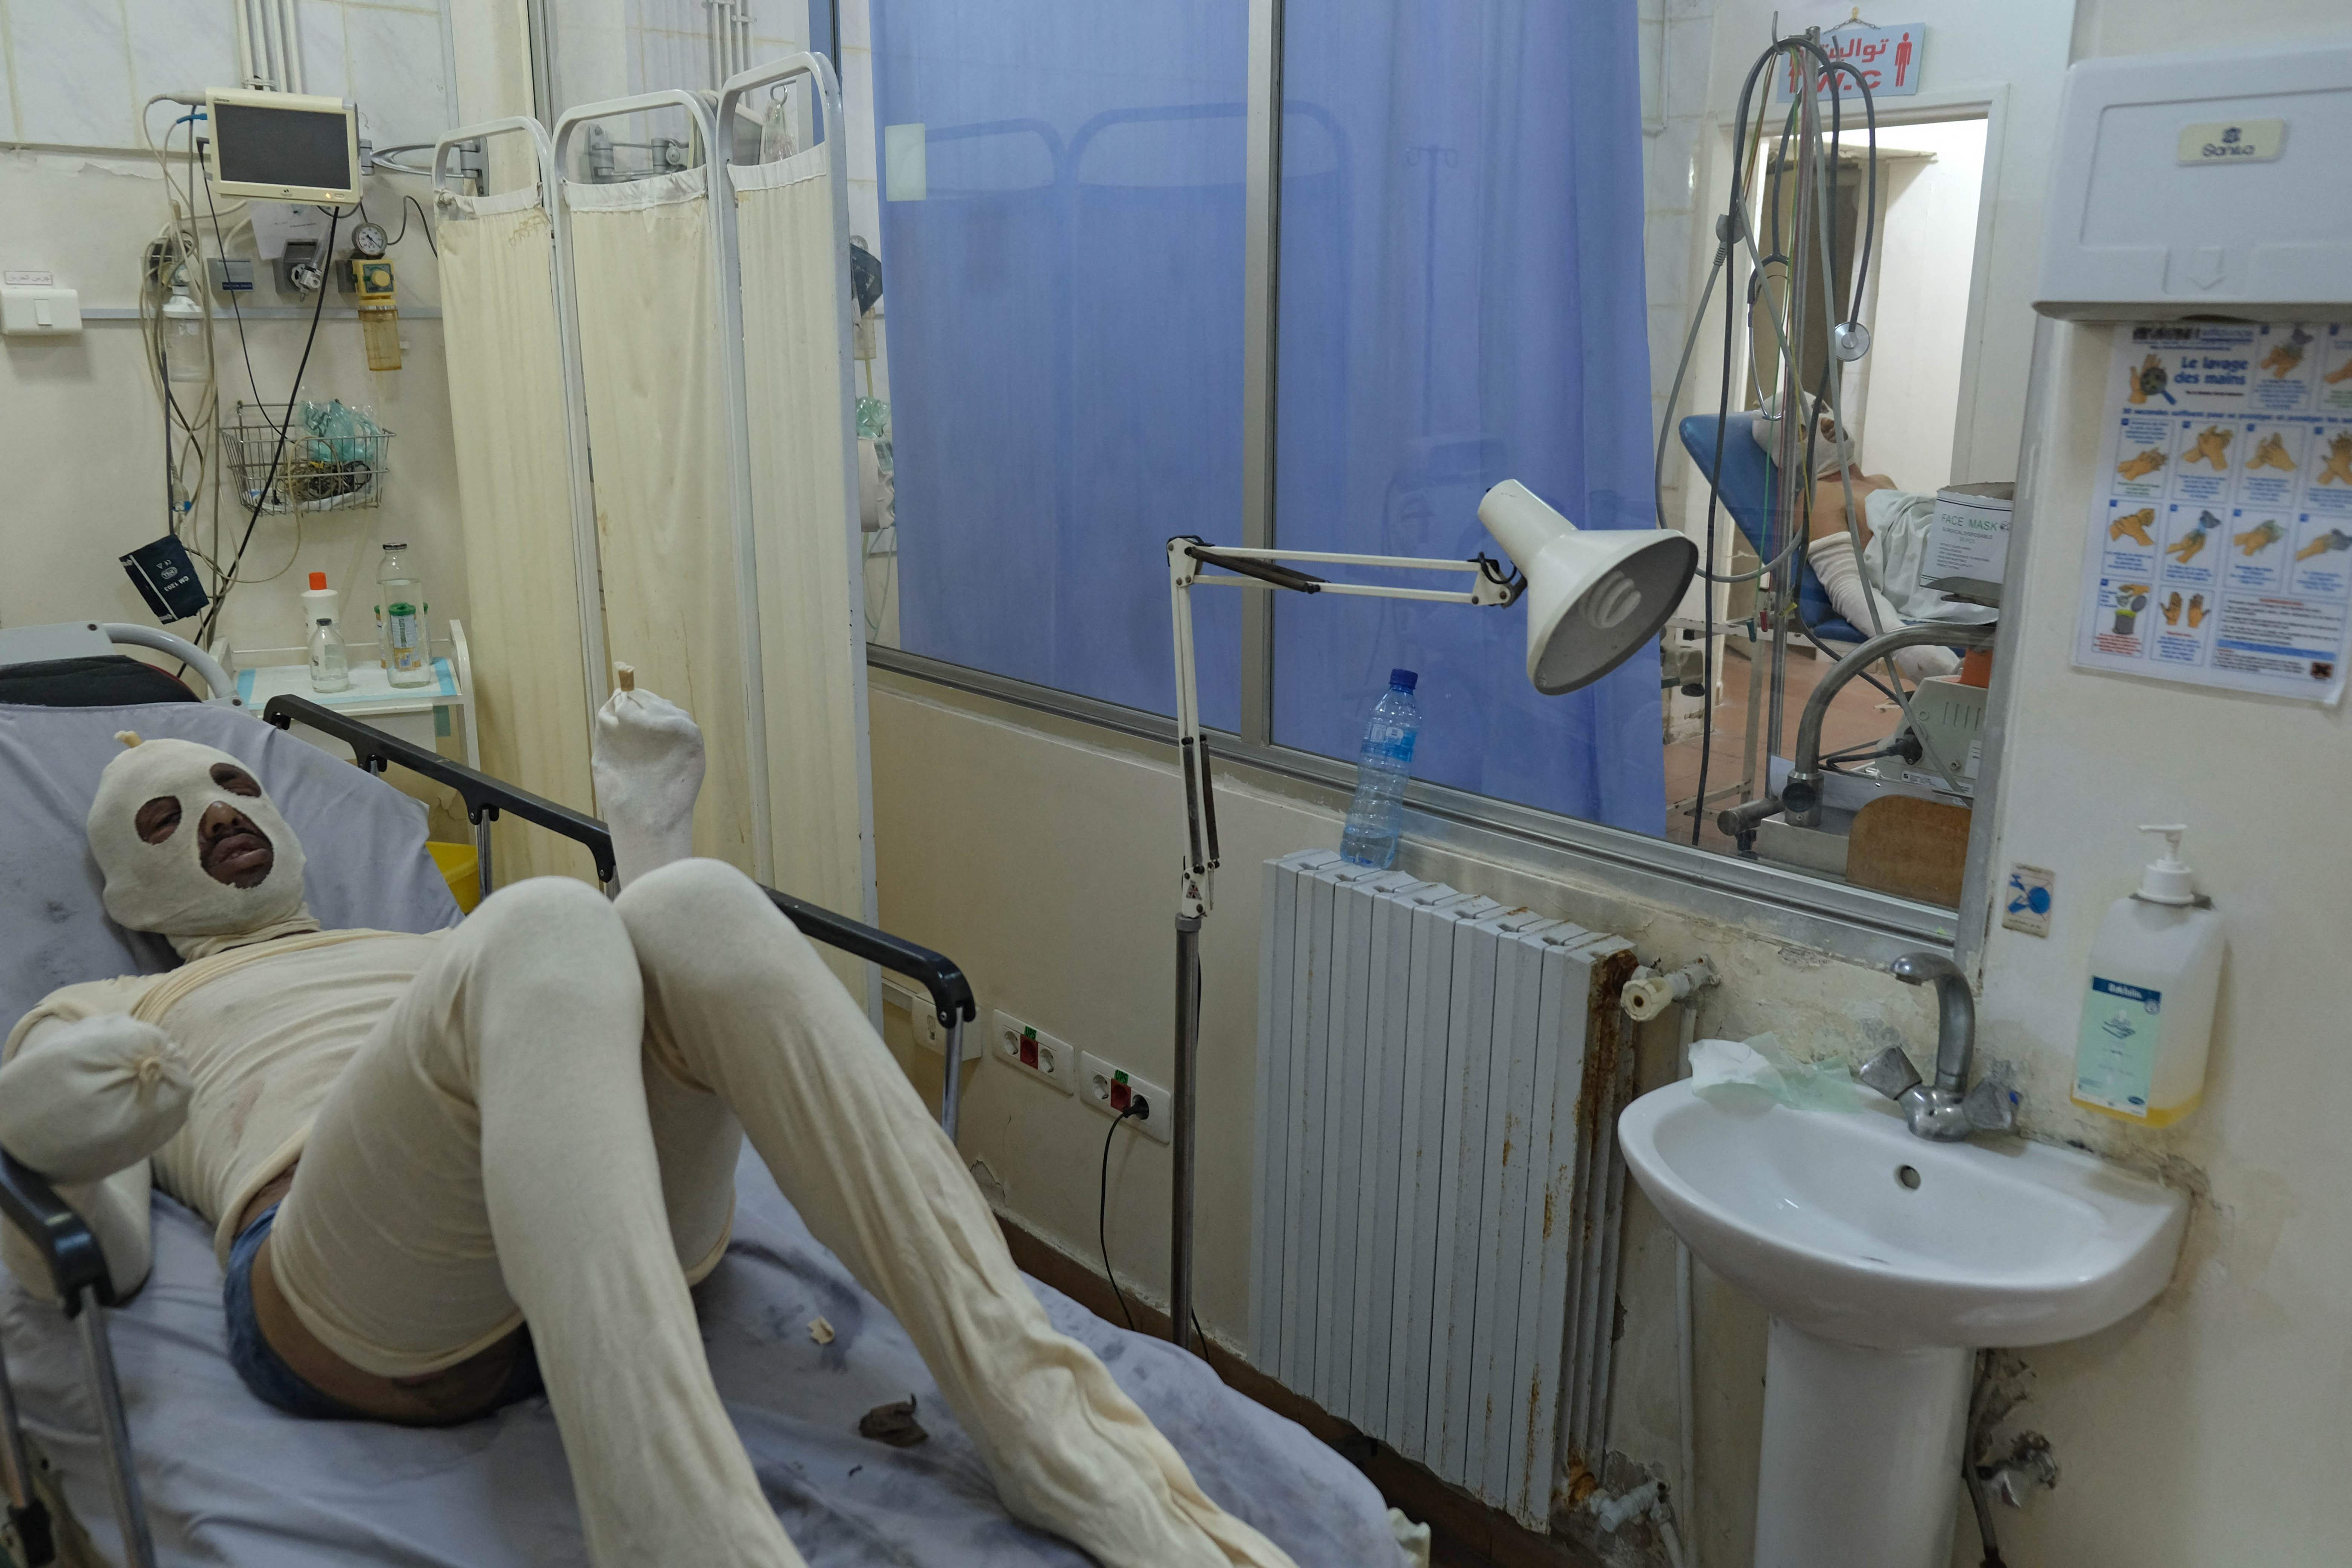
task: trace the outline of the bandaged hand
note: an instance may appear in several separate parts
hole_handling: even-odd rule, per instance
[[[185,1121],[193,1085],[161,1030],[118,1013],[41,1027],[0,1070],[0,1149],[56,1184],[80,1184],[99,1181],[141,1163],[169,1142]]]
[[[619,883],[625,886],[658,867],[692,857],[693,812],[705,771],[704,742],[698,728],[688,711],[656,694],[635,688],[633,669],[619,664],[619,685],[597,714],[592,739],[593,772],[597,801],[612,836]]]

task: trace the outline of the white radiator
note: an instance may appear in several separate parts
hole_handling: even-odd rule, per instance
[[[1260,1370],[1447,1479],[1539,1529],[1547,1522],[1555,1474],[1571,1455],[1597,1471],[1607,1409],[1623,1177],[1613,1142],[1616,1115],[1632,1093],[1635,1056],[1618,995],[1635,962],[1630,942],[1398,872],[1372,870],[1317,849],[1266,862],[1261,959],[1252,1358]]]

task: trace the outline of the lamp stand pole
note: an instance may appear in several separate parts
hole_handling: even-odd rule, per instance
[[[1176,990],[1171,1141],[1173,1156],[1170,1289],[1171,1339],[1181,1348],[1192,1348],[1193,1231],[1196,1166],[1195,1132],[1201,1000],[1200,935],[1213,903],[1213,876],[1220,860],[1208,745],[1198,714],[1197,676],[1190,590],[1202,584],[1497,606],[1515,603],[1526,581],[1490,557],[1453,560],[1209,546],[1196,537],[1180,536],[1168,541],[1175,672],[1177,738],[1185,794],[1188,832],[1176,910]],[[1284,565],[1285,561],[1474,574],[1466,590],[1416,589],[1336,583]],[[1208,575],[1209,565],[1234,574]]]

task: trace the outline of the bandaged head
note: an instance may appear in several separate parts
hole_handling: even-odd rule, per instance
[[[294,931],[317,930],[304,902],[304,856],[293,832],[245,765],[224,751],[175,738],[144,742],[125,731],[125,749],[103,771],[87,824],[88,838],[104,878],[103,906],[119,926],[164,935],[184,958],[193,958]]]

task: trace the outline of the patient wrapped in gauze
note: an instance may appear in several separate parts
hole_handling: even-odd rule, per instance
[[[96,1182],[144,1161],[174,1136],[185,1120],[192,1092],[191,1079],[172,1056],[166,1036],[152,1026],[118,1013],[40,1030],[0,1069],[0,1146],[18,1162],[58,1184]]]

